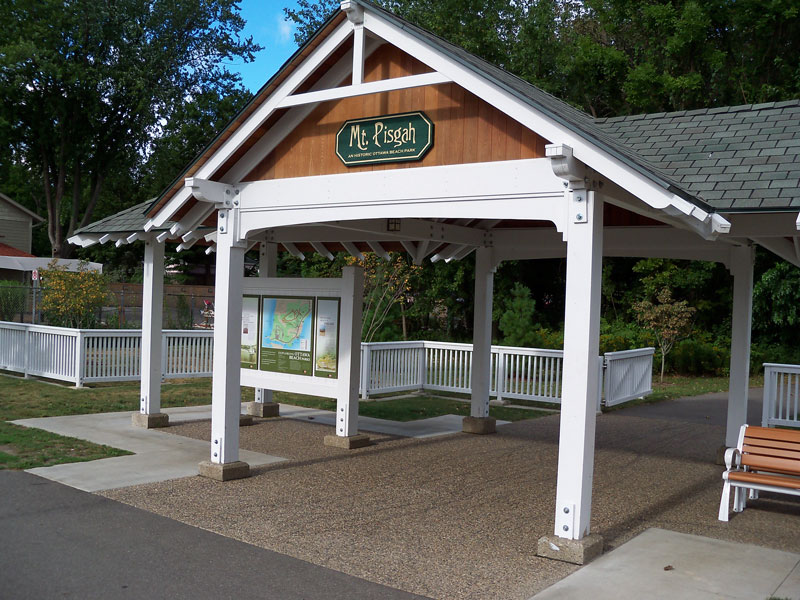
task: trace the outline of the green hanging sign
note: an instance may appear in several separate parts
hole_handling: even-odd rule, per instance
[[[336,135],[336,153],[345,165],[349,166],[421,160],[433,145],[434,126],[431,120],[421,111],[367,118],[346,121]]]

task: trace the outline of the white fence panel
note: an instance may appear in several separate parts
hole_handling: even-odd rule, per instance
[[[422,388],[424,347],[422,342],[412,341],[408,342],[394,342],[362,343],[361,348],[362,366],[361,373],[360,390],[362,398],[367,399],[371,393],[389,393],[393,392],[417,390]]]
[[[74,382],[78,387],[85,382],[109,382],[138,380],[141,375],[141,332],[137,330],[81,330],[4,322],[0,322],[0,369]],[[362,364],[359,390],[365,400],[370,394],[418,390],[440,391],[470,394],[472,382],[472,345],[438,342],[410,341],[406,342],[364,343],[361,348]],[[555,350],[492,346],[490,395],[500,400],[511,399],[555,403],[561,403],[563,351]],[[211,377],[213,364],[213,330],[167,330],[162,333],[162,376],[166,378]],[[605,405],[611,406],[651,393],[653,348],[646,348],[605,354]],[[798,422],[797,406],[800,377],[793,371],[782,379],[776,374],[764,382],[778,393],[774,419]]]
[[[561,395],[561,375],[563,364],[563,350],[519,348],[500,346],[492,346],[495,370],[494,385],[489,393],[500,399],[518,399],[554,403],[560,403]]]
[[[652,367],[654,347],[605,353],[604,404],[609,407],[652,394]]]
[[[425,361],[426,369],[424,383],[421,387],[428,390],[462,393],[470,393],[471,386],[472,344],[465,344],[434,342],[423,342],[425,354]]]
[[[141,349],[141,332],[137,330],[84,330],[83,335],[83,382],[110,382],[135,380],[140,377]]]
[[[79,383],[79,373],[76,360],[80,337],[79,330],[36,325],[32,325],[27,328],[27,338],[25,350],[27,357],[26,375],[32,375]]]
[[[175,330],[169,330],[163,332],[162,353],[162,373],[165,378],[177,378],[208,377],[212,375],[213,361],[213,331]]]
[[[25,373],[27,372],[27,350],[28,326],[22,324],[6,322],[0,322],[0,369]]]
[[[764,363],[764,392],[762,422],[762,426],[767,427],[781,426],[800,427],[800,365],[793,365],[769,363]]]

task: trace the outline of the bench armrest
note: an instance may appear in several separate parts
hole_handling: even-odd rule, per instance
[[[725,452],[725,464],[727,469],[730,470],[735,467],[738,468],[741,464],[741,453],[738,448],[728,448]]]

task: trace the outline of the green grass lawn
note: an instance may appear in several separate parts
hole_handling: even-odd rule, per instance
[[[6,376],[0,376],[0,469],[23,469],[130,454],[129,452],[35,429],[14,425],[8,422],[16,419],[136,410],[139,405],[139,383],[135,382],[109,385],[80,389],[29,379]],[[210,404],[211,399],[210,380],[190,380],[186,383],[171,383],[162,387],[162,405],[166,407]]]
[[[470,403],[454,399],[423,395],[404,398],[359,403],[359,414],[364,416],[404,422],[450,414],[466,416],[470,414]],[[276,393],[276,401],[312,408],[332,411],[336,410],[336,401],[331,399],[324,399],[294,394]],[[490,415],[498,420],[516,421],[544,416],[552,413],[543,411],[518,409],[492,406],[490,410]]]

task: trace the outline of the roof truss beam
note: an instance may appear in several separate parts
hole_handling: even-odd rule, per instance
[[[448,77],[438,73],[426,73],[422,74],[407,76],[322,90],[288,96],[279,103],[278,108],[285,108],[342,99],[346,98],[433,85],[451,82]]]

